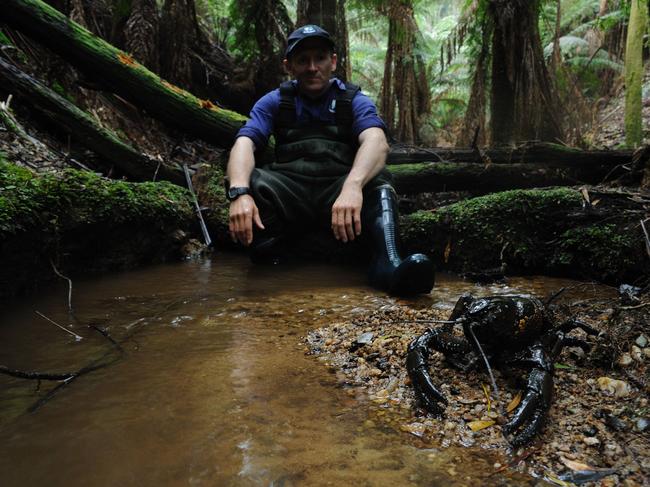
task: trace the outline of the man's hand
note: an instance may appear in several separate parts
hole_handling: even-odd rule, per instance
[[[253,198],[249,195],[243,195],[231,202],[229,213],[229,230],[232,240],[235,242],[240,241],[244,246],[249,246],[253,239],[253,221],[259,229],[264,229],[258,210]]]
[[[335,238],[344,242],[352,241],[361,234],[361,212],[363,200],[362,187],[352,184],[344,184],[340,194],[332,206],[332,228]]]

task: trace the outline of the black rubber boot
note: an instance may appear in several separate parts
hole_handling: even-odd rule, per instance
[[[424,254],[413,254],[404,259],[400,257],[398,250],[398,243],[399,236],[396,194],[391,186],[386,185],[379,187],[366,196],[366,200],[363,210],[364,214],[363,221],[364,229],[370,236],[373,254],[369,270],[369,281],[371,286],[384,290],[394,295],[404,296],[430,292],[433,287],[435,279],[434,263]]]

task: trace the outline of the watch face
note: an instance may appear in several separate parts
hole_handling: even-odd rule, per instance
[[[250,194],[249,189],[250,188],[244,187],[233,187],[228,189],[228,199],[232,201],[236,199],[240,196],[246,194]]]

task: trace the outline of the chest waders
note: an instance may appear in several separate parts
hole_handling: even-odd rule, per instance
[[[358,86],[346,82],[346,91],[337,95],[334,107],[336,123],[330,124],[325,122],[301,123],[296,122],[295,85],[287,81],[280,86],[280,109],[274,132],[276,143],[276,162],[270,165],[268,173],[273,173],[276,188],[294,185],[283,197],[275,198],[275,208],[285,219],[300,222],[300,218],[292,219],[292,212],[309,217],[308,211],[295,211],[295,207],[310,203],[327,215],[331,215],[331,207],[338,196],[356,155],[358,143],[352,130],[353,117],[352,100],[359,90]],[[398,248],[399,236],[396,194],[390,184],[390,174],[383,170],[366,184],[363,191],[362,232],[367,235],[372,251],[372,258],[368,274],[370,285],[396,295],[410,295],[430,292],[434,283],[434,267],[430,259],[422,254],[415,254],[404,259],[400,257]],[[253,243],[253,253],[262,251],[269,256],[277,242],[277,237],[256,239]],[[299,194],[310,201],[299,201],[295,194]],[[287,202],[291,200],[294,204],[292,209]],[[273,258],[268,258],[263,260],[275,262]],[[317,188],[312,191],[303,188]]]

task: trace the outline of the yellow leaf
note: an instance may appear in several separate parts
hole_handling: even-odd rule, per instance
[[[491,408],[491,400],[490,398],[488,386],[487,386],[484,384],[482,384],[483,391],[487,401],[487,412],[489,415]]]
[[[522,398],[522,393],[520,390],[515,396],[509,403],[506,408],[507,413],[509,413],[513,411],[520,403]]]
[[[477,421],[472,421],[468,423],[468,427],[473,431],[476,432],[489,427],[490,427],[497,423],[493,420],[475,420]]]
[[[561,459],[566,466],[572,470],[577,471],[590,471],[596,470],[595,468],[586,464],[574,461],[564,458]]]
[[[118,53],[118,58],[120,62],[126,65],[133,66],[134,66],[138,63],[129,55],[124,53]]]
[[[444,262],[447,263],[448,263],[449,258],[451,251],[451,240],[448,240],[447,244],[444,251]]]

